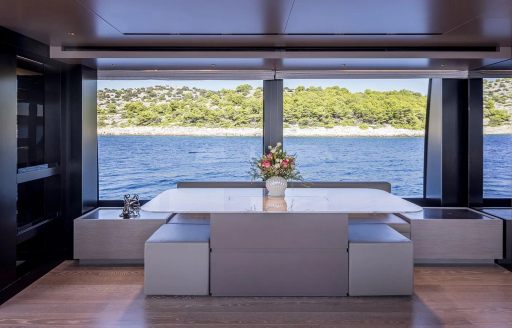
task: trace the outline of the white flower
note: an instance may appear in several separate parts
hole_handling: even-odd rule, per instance
[[[270,151],[271,153],[275,153],[276,150],[275,149],[271,149]]]
[[[277,164],[274,164],[275,169],[276,168],[279,168],[280,166],[280,165],[276,163]]]
[[[276,145],[276,147],[280,147],[282,145],[281,142],[278,142]]]

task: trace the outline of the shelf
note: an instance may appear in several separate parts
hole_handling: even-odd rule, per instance
[[[17,182],[18,184],[36,180],[45,178],[53,176],[60,174],[60,168],[58,167],[50,167],[52,168],[48,168],[40,169],[28,172],[20,173],[17,174]]]
[[[37,235],[42,231],[47,228],[47,225],[55,220],[55,219],[51,218],[53,219],[47,219],[30,226],[22,230],[17,233],[17,244],[19,244],[32,238]]]

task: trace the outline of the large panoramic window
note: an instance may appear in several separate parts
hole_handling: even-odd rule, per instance
[[[512,78],[499,78],[497,79],[484,79],[484,144],[483,151],[484,167],[483,174],[484,198],[512,198]]]
[[[99,184],[100,200],[122,199],[124,193],[138,193],[142,199],[150,199],[164,190],[175,187],[178,181],[225,181],[248,180],[251,158],[262,154],[262,120],[263,116],[262,81],[98,81],[98,130]]]
[[[297,155],[297,166],[306,181],[386,181],[391,183],[393,193],[402,196],[423,197],[424,132],[428,86],[428,79],[374,80],[286,80],[284,84],[284,147],[286,151]]]

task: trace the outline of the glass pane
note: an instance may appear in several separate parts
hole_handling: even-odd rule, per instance
[[[100,199],[121,199],[124,193],[138,193],[142,199],[150,199],[166,189],[173,188],[180,181],[249,181],[250,159],[262,154],[262,120],[263,116],[262,81],[184,81],[180,82],[162,81],[99,81],[98,88],[99,177]]]
[[[297,155],[297,167],[306,181],[386,181],[391,183],[393,193],[402,196],[423,197],[424,132],[428,86],[428,79],[415,79],[413,80],[286,80],[284,98],[284,147],[287,152]]]
[[[498,79],[484,79],[484,137],[483,154],[484,164],[483,179],[484,191],[483,189],[484,198],[512,198],[512,78],[500,78]]]

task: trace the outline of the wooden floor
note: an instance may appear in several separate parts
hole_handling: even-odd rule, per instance
[[[415,295],[411,297],[278,298],[145,297],[143,293],[143,269],[139,267],[89,267],[79,266],[74,262],[68,260],[0,307],[0,327],[188,327],[214,328],[265,327],[491,327],[512,327],[512,273],[497,266],[467,267],[416,267],[415,272]]]

